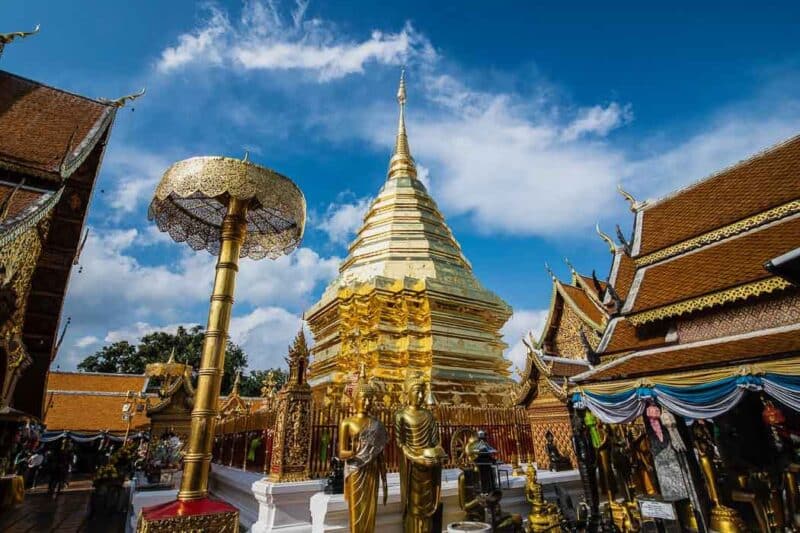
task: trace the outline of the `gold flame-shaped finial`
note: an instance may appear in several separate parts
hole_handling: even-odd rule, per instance
[[[173,347],[171,351],[170,355],[167,362],[168,364],[175,363],[175,347]]]
[[[414,161],[410,150],[406,131],[405,120],[405,105],[407,100],[405,78],[405,72],[404,68],[401,72],[400,81],[397,96],[399,107],[399,118],[398,129],[395,148],[390,163],[388,175],[388,179],[403,177],[417,178],[417,173]]]

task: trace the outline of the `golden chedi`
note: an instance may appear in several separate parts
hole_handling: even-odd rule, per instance
[[[398,96],[400,115],[395,149],[390,164],[387,180],[370,207],[336,279],[329,285],[319,301],[306,311],[305,317],[315,338],[309,380],[317,399],[341,395],[344,385],[363,362],[381,384],[383,397],[394,403],[402,397],[402,385],[408,371],[423,371],[432,384],[434,395],[439,402],[479,405],[501,405],[512,398],[509,364],[502,356],[505,345],[499,331],[511,315],[511,309],[504,301],[481,285],[434,201],[418,177],[407,139],[404,115],[406,98],[405,83],[402,77]]]
[[[395,435],[398,447],[402,453],[400,460],[400,478],[403,525],[404,533],[430,533],[437,529],[441,532],[441,481],[442,465],[447,455],[439,443],[438,425],[432,412],[423,405],[427,387],[422,373],[415,372],[408,376],[406,383],[407,404],[395,414]]]
[[[384,451],[389,436],[384,425],[371,414],[372,404],[375,393],[374,387],[367,381],[365,369],[362,365],[353,393],[355,415],[343,420],[340,424],[338,438],[338,458],[345,461],[345,487],[344,492],[349,511],[349,525],[351,533],[373,533],[375,529],[379,483],[383,484],[383,502],[385,506],[388,497]]]

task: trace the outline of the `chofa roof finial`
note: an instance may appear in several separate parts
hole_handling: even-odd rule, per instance
[[[614,242],[609,235],[603,232],[600,228],[599,223],[597,223],[595,228],[598,235],[606,242],[609,247],[609,249],[612,254],[616,253],[616,246]]]

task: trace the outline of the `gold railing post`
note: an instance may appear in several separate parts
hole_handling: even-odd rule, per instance
[[[247,202],[231,197],[221,230],[221,246],[216,268],[214,287],[210,303],[207,329],[205,334],[191,424],[191,429],[187,452],[184,457],[184,472],[178,497],[182,502],[207,497],[209,467],[211,459],[211,447],[220,391],[230,318],[240,251],[246,235],[246,222]]]

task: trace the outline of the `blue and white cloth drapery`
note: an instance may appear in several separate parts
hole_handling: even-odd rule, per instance
[[[722,415],[737,405],[748,391],[761,391],[794,410],[800,411],[800,375],[781,374],[768,372],[746,373],[739,370],[737,375],[709,381],[698,380],[699,376],[686,376],[686,384],[678,386],[679,379],[663,379],[644,384],[640,382],[616,385],[606,384],[580,387],[573,393],[572,400],[576,407],[587,407],[597,418],[606,423],[622,423],[629,422],[641,416],[648,402],[655,402],[674,413],[691,419],[710,419]],[[796,372],[800,373],[800,365],[796,365]]]
[[[68,438],[77,443],[88,443],[100,440],[106,438],[112,442],[118,443],[123,442],[124,438],[105,432],[101,432],[94,434],[84,434],[66,431],[60,432],[46,432],[40,437],[40,442],[45,443],[53,442],[64,438]],[[129,440],[134,440],[147,437],[140,432],[129,436]]]

